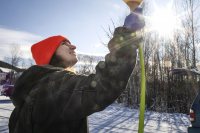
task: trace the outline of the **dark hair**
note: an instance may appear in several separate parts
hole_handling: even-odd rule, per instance
[[[53,55],[49,64],[50,65],[54,66],[55,67],[61,67],[66,69],[64,70],[70,71],[68,72],[76,73],[74,68],[72,67],[68,67],[67,69],[63,63],[61,58],[54,53],[54,55]]]
[[[54,53],[54,54],[51,59],[49,65],[55,66],[56,67],[60,67],[64,68],[64,66],[62,62],[62,59]]]

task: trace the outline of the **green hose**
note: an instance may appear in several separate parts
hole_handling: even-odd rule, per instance
[[[139,55],[140,59],[141,75],[141,88],[140,103],[140,111],[139,120],[138,133],[143,133],[144,131],[144,123],[145,109],[145,105],[146,85],[145,70],[144,62],[143,47],[141,43],[139,46]],[[132,13],[133,12],[134,12],[138,5],[139,6],[142,2],[144,0],[123,0],[129,7]]]
[[[145,108],[145,99],[146,89],[146,85],[145,70],[144,61],[143,48],[142,44],[140,44],[139,49],[140,64],[141,70],[141,87],[140,102],[140,109],[139,122],[138,133],[144,133],[144,124]]]

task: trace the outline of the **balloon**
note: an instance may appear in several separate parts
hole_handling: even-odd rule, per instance
[[[143,0],[123,0],[129,7],[131,10],[132,11],[133,11],[139,6],[142,1]]]

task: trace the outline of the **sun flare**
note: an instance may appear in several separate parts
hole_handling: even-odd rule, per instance
[[[151,31],[155,31],[159,36],[164,37],[172,37],[174,33],[174,31],[180,29],[181,25],[181,22],[179,18],[172,10],[173,9],[160,9],[156,11],[149,17],[150,19],[150,29]]]

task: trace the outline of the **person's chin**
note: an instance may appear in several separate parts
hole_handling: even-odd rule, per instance
[[[78,60],[75,56],[75,60],[74,58],[71,63],[72,63],[72,66],[76,64],[78,61]]]
[[[76,56],[75,63],[75,65],[78,61],[77,57]]]
[[[78,55],[74,52],[69,54],[72,54],[70,55],[76,56]]]

